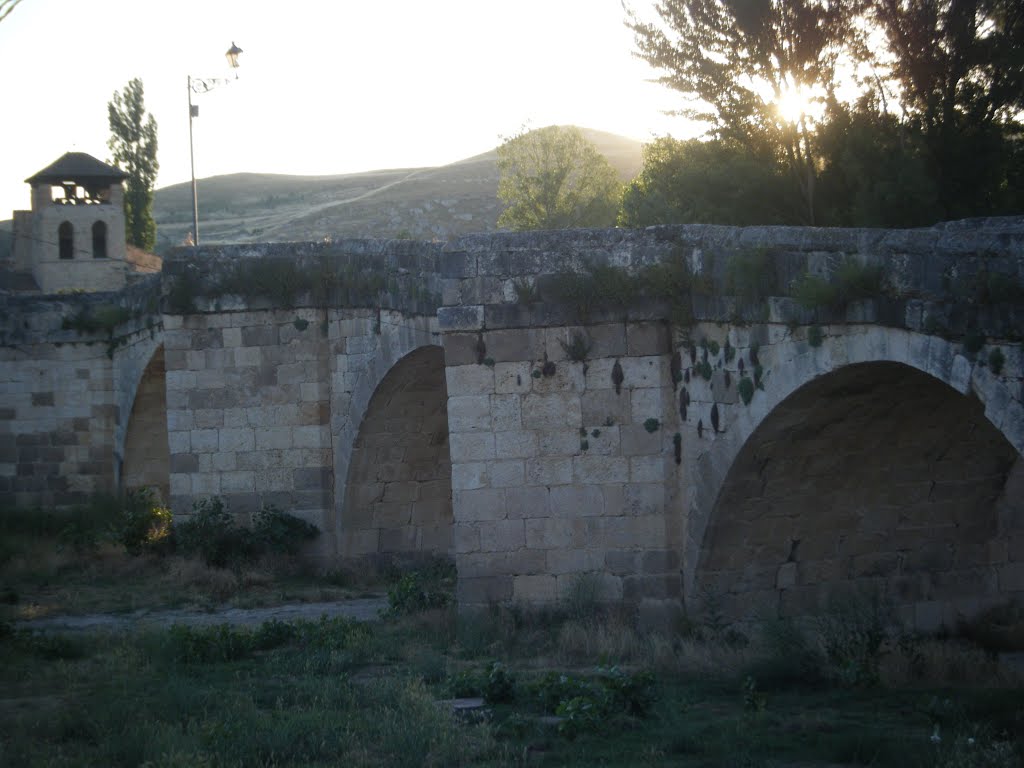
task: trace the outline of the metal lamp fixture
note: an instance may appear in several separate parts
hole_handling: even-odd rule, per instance
[[[187,80],[188,90],[190,158],[193,213],[193,246],[199,246],[198,207],[197,189],[194,166],[193,125],[193,119],[199,116],[198,105],[192,103],[192,94],[206,93],[218,86],[228,84],[238,77],[236,73],[234,78],[197,78],[189,75]],[[239,66],[238,57],[243,51],[233,41],[231,46],[225,54],[229,67],[233,70],[237,70]]]

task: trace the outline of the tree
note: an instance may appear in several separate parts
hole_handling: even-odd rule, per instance
[[[0,21],[3,21],[22,0],[0,0]]]
[[[622,227],[643,227],[657,224],[702,223],[740,225],[787,223],[787,186],[785,178],[772,158],[758,157],[734,143],[721,140],[704,141],[696,140],[680,141],[664,136],[643,147],[643,169],[625,189],[618,221]]]
[[[156,226],[152,216],[153,192],[159,165],[157,159],[157,125],[153,116],[145,111],[142,80],[135,78],[128,83],[123,92],[115,92],[107,107],[111,135],[107,145],[113,155],[112,162],[128,174],[124,200],[127,241],[149,252],[154,248],[156,241]]]
[[[923,136],[927,163],[937,191],[941,215],[947,218],[1007,211],[1015,196],[1008,182],[1012,179],[1015,165],[1019,168],[1020,120],[1024,107],[1024,7],[1019,0],[870,0],[870,18],[885,34],[891,56],[888,72],[909,125]]]
[[[515,230],[556,229],[612,226],[615,221],[622,186],[615,171],[608,162],[576,127],[549,126],[545,128],[519,134],[505,141],[497,150],[500,176],[498,197],[506,206],[498,220],[498,226]]]
[[[677,112],[707,124],[715,137],[741,145],[756,156],[775,155],[788,171],[802,198],[801,219],[807,224],[815,223],[815,185],[820,156],[815,140],[812,109],[784,110],[785,103],[820,107],[836,99],[835,84],[840,63],[854,56],[859,47],[857,0],[660,0],[655,8],[662,21],[658,24],[643,21],[628,11],[627,24],[634,32],[639,57],[665,73],[658,81],[682,93],[690,105]]]

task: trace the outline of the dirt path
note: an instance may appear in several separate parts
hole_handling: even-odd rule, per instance
[[[65,632],[98,630],[111,631],[125,631],[144,628],[168,627],[174,624],[205,626],[226,623],[235,625],[254,626],[272,619],[283,621],[305,620],[316,621],[322,616],[333,617],[342,616],[362,621],[373,621],[380,618],[381,611],[387,607],[387,598],[362,598],[335,602],[294,604],[252,609],[228,608],[207,612],[188,610],[142,610],[127,614],[98,614],[74,616],[58,616],[15,622],[15,627],[28,630]]]

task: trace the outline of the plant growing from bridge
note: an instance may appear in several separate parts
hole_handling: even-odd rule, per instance
[[[994,375],[1001,375],[1005,361],[1005,357],[1001,349],[997,347],[991,350],[988,359],[988,364]]]
[[[561,346],[568,359],[574,362],[584,362],[591,351],[592,345],[583,332],[577,331],[573,331],[569,342],[558,340]]]
[[[746,376],[742,376],[738,383],[738,392],[744,404],[748,406],[754,394],[755,386],[751,379]]]

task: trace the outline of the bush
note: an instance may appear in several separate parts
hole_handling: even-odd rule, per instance
[[[200,557],[208,566],[219,567],[236,566],[255,559],[257,550],[252,532],[237,525],[221,499],[214,497],[194,502],[192,516],[176,527],[176,538],[181,552],[187,557]]]
[[[59,529],[58,540],[61,545],[71,547],[77,552],[93,551],[102,543],[116,540],[123,518],[123,508],[116,498],[109,496],[96,496],[87,504],[72,508],[64,517],[64,525]]]
[[[253,648],[253,635],[247,631],[227,624],[221,624],[209,627],[191,627],[186,625],[176,624],[169,629],[166,641],[166,649],[173,660],[183,663],[220,663],[238,660],[247,657]]]
[[[319,536],[319,529],[310,523],[283,512],[273,506],[265,506],[253,515],[253,526],[251,530],[237,524],[221,499],[215,497],[195,502],[191,517],[176,527],[175,533],[179,549],[186,557],[201,557],[207,565],[218,567],[236,567],[255,560],[264,553],[293,554],[298,552],[303,542]]]
[[[389,607],[386,612],[388,616],[395,616],[413,613],[433,608],[443,607],[449,603],[451,594],[436,583],[429,583],[422,573],[417,571],[412,571],[402,576],[397,583],[388,589],[388,599]]]
[[[138,555],[144,552],[150,552],[158,554],[167,554],[174,550],[173,517],[169,509],[160,506],[154,501],[152,491],[146,488],[135,491],[129,491],[124,504],[122,525],[119,538],[128,553]]]
[[[253,515],[253,535],[260,550],[268,553],[293,555],[298,553],[303,543],[319,536],[320,532],[318,527],[306,521],[283,512],[273,505],[263,507]]]

